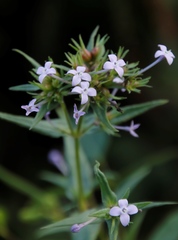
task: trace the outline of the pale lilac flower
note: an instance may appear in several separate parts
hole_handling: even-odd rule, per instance
[[[132,120],[130,126],[115,126],[116,129],[127,131],[134,137],[139,137],[137,133],[134,131],[141,125],[139,124],[134,124],[134,120],[133,122]]]
[[[78,105],[74,104],[74,108],[73,117],[75,120],[75,124],[77,125],[80,118],[82,116],[86,113],[82,111],[84,109],[79,110],[78,111],[77,106]]]
[[[173,53],[172,54],[171,50],[167,50],[167,47],[164,45],[159,44],[158,46],[160,47],[160,50],[157,50],[155,54],[155,58],[162,56],[164,56],[166,59],[169,65],[171,65],[173,61],[173,60],[175,57]]]
[[[113,83],[114,82],[118,84],[122,84],[124,82],[124,78],[121,78],[117,77],[113,79]]]
[[[46,62],[44,67],[41,66],[38,68],[36,73],[39,75],[39,82],[42,83],[44,78],[48,75],[50,76],[51,75],[56,74],[56,70],[53,68],[51,68],[52,62],[48,61],[49,62]]]
[[[50,150],[48,154],[48,158],[49,162],[53,164],[57,169],[63,173],[63,175],[67,175],[68,173],[68,169],[65,161],[63,156],[60,151],[56,149],[51,149],[53,150]]]
[[[81,94],[81,104],[85,104],[88,100],[88,96],[89,96],[93,97],[97,95],[97,93],[95,89],[93,88],[89,88],[89,83],[87,82],[81,82],[81,87],[77,86],[72,89],[73,94],[74,93],[78,93]]]
[[[138,212],[138,208],[135,205],[131,204],[129,206],[128,201],[127,199],[120,199],[118,202],[119,207],[117,206],[115,206],[111,208],[109,213],[110,215],[115,217],[120,216],[120,220],[121,224],[125,227],[125,226],[129,225],[130,221],[130,215],[136,214]]]
[[[21,108],[26,110],[26,116],[27,116],[32,112],[38,112],[39,110],[39,106],[38,106],[34,104],[36,101],[36,99],[34,99],[30,101],[28,105],[22,105]]]
[[[72,79],[72,86],[76,86],[77,85],[83,80],[87,81],[91,81],[91,77],[90,74],[86,73],[85,74],[86,67],[82,66],[78,66],[75,71],[74,69],[68,71],[67,74],[71,74],[74,75]]]
[[[122,77],[124,73],[124,69],[123,68],[126,64],[124,60],[122,59],[117,59],[117,56],[115,54],[112,54],[108,55],[110,61],[106,61],[104,64],[103,68],[106,70],[108,70],[115,69],[115,70],[118,74],[121,78]]]

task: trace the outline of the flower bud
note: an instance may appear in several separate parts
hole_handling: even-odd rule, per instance
[[[81,224],[74,224],[71,228],[71,232],[75,233],[79,232],[81,228],[80,225]]]
[[[89,62],[91,60],[92,56],[91,52],[90,52],[86,49],[84,49],[82,53],[82,59],[87,62]]]
[[[95,58],[96,58],[100,51],[100,48],[98,47],[94,47],[91,52],[92,57]]]

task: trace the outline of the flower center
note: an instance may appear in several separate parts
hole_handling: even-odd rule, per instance
[[[127,213],[127,208],[122,208],[122,212],[124,213]]]

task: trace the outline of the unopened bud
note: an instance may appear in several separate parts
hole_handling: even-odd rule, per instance
[[[84,49],[82,53],[82,57],[84,61],[89,62],[91,60],[92,56],[91,52],[90,52],[86,49]]]
[[[79,232],[81,228],[80,224],[74,224],[71,228],[71,232],[75,233]]]

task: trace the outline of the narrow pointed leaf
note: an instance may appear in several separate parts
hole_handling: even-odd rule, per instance
[[[24,85],[13,86],[9,88],[9,90],[18,91],[36,91],[40,89],[36,86],[31,84],[22,84]]]
[[[13,49],[13,51],[15,51],[19,53],[23,56],[36,68],[40,67],[41,66],[38,62],[28,55],[22,51],[17,49]]]
[[[133,119],[133,118],[142,114],[149,110],[153,109],[154,108],[165,104],[169,102],[166,100],[154,100],[156,101],[152,101],[139,104],[136,104],[121,108],[123,112],[124,113],[121,113],[115,110],[112,110],[110,113],[110,120],[112,124],[120,124],[126,121]]]
[[[119,228],[119,219],[115,218],[111,218],[111,219],[106,221],[107,223],[109,235],[109,239],[112,240],[118,240]]]
[[[107,116],[106,113],[106,108],[100,105],[101,106],[94,104],[93,103],[92,107],[98,118],[99,122],[101,125],[104,131],[108,133],[109,134],[113,135],[117,133],[118,132],[112,125],[109,121]]]
[[[69,130],[65,122],[61,120],[55,119],[57,120],[51,120],[51,124],[48,122],[44,120],[41,120],[38,124],[33,127],[32,131],[34,131],[47,136],[55,138],[58,138],[64,135],[66,130],[67,133]],[[18,125],[25,128],[29,129],[34,121],[34,118],[31,117],[21,116],[5,113],[0,112],[0,119],[6,120],[7,121]]]
[[[99,27],[98,25],[94,30],[91,35],[87,46],[87,50],[90,51],[94,48],[94,40],[98,31]]]
[[[108,182],[104,174],[100,171],[99,166],[100,166],[99,162],[96,162],[94,169],[94,171],[100,186],[102,201],[104,206],[107,207],[112,207],[113,205],[117,205],[117,199],[115,193],[111,190]]]

